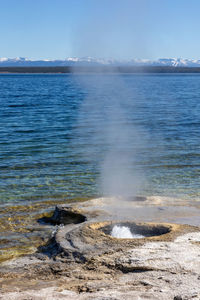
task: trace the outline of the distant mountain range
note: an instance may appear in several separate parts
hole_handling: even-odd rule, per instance
[[[77,58],[69,58],[62,60],[46,60],[48,59],[40,60],[33,60],[26,58],[19,57],[17,58],[0,58],[0,67],[52,67],[59,66],[57,67],[74,66],[131,66],[157,66],[182,67],[200,67],[200,60],[187,59],[177,58],[164,58],[156,60],[140,59],[123,60],[107,59],[96,59],[91,57]]]

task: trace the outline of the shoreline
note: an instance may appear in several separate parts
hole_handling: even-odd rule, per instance
[[[1,243],[2,249],[1,247],[0,263],[23,255],[30,254],[37,250],[38,247],[45,244],[51,235],[51,232],[55,230],[55,225],[51,224],[46,224],[42,221],[53,214],[55,203],[53,200],[42,203],[30,204],[30,206],[23,206],[21,205],[2,207],[1,212],[1,219],[2,235],[6,230],[6,235],[1,237],[7,242]],[[112,214],[114,219],[118,219],[121,211],[122,215],[128,219],[130,218],[129,213],[129,208],[137,221],[161,221],[184,224],[189,224],[195,226],[199,226],[200,205],[200,201],[181,198],[177,198],[160,196],[138,196],[127,201],[121,200],[114,201],[113,198],[103,200],[105,198],[98,198],[96,199],[101,199],[102,203],[100,207],[101,209],[103,204],[105,210]],[[55,205],[72,205],[71,204],[81,207],[84,202],[93,204],[96,198],[78,199],[76,199],[69,201],[57,201]],[[18,242],[9,237],[16,233],[18,236]],[[7,215],[9,215],[9,222],[7,219]],[[107,201],[111,205],[106,205]],[[20,214],[24,215],[23,219]],[[48,209],[44,208],[48,205]],[[155,216],[159,217],[156,220]]]
[[[34,254],[25,256],[5,262],[0,265],[0,281],[2,286],[1,299],[46,299],[59,299],[63,298],[73,300],[78,299],[82,300],[91,299],[130,299],[147,298],[152,300],[159,299],[167,300],[172,299],[199,299],[200,293],[199,281],[200,277],[200,259],[199,255],[200,245],[200,228],[192,225],[176,225],[187,223],[198,222],[200,212],[200,208],[183,206],[173,206],[167,198],[160,200],[155,197],[147,198],[139,197],[134,201],[124,201],[122,206],[121,198],[99,198],[80,203],[72,203],[56,207],[54,214],[49,220],[58,226],[53,239],[48,242],[46,246],[39,249]],[[124,219],[149,226],[163,226],[171,228],[169,232],[158,236],[144,238],[140,240],[117,239],[108,236],[97,229],[105,223],[119,221],[119,215],[120,220]]]
[[[52,66],[54,67],[38,66],[10,66],[4,67],[0,66],[0,74],[69,74],[73,73],[80,74],[89,73],[100,74],[98,73],[106,74],[116,74],[120,73],[131,74],[152,74],[150,73],[159,74],[200,74],[200,67],[186,67],[154,66],[149,66],[144,67],[140,66],[139,67],[129,66],[81,66],[75,66],[71,67],[67,66]]]

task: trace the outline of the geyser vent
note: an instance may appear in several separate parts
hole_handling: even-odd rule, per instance
[[[168,233],[171,231],[170,227],[160,224],[152,224],[148,223],[144,224],[139,224],[132,222],[122,222],[118,223],[111,223],[100,228],[98,228],[106,234],[116,238],[134,239],[158,236]]]

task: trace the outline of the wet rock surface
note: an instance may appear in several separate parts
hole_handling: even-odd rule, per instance
[[[136,202],[131,212],[130,200],[127,204],[129,211],[120,222],[116,216],[116,212],[111,213],[111,209],[105,199],[99,199],[75,205],[61,206],[57,207],[51,221],[58,225],[54,235],[47,245],[38,249],[37,253],[2,263],[0,267],[0,282],[1,286],[0,299],[105,299],[167,299],[200,299],[200,230],[198,226],[169,223],[169,218],[175,217],[176,210],[171,207],[171,213],[167,219],[170,208],[166,208],[167,214],[162,210],[162,217],[156,213],[153,219],[148,215],[144,223],[144,215],[148,213],[147,207],[143,207],[144,200]],[[121,224],[121,222],[147,232],[155,233],[144,238],[138,239],[121,239],[113,238],[109,233],[111,227],[115,224]],[[192,218],[192,214],[198,215],[198,209],[195,211],[182,208],[182,218]],[[153,203],[149,210],[157,210]],[[141,213],[135,214],[136,210]]]

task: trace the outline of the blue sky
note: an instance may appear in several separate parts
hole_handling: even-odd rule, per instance
[[[200,40],[199,36],[200,22],[200,0],[0,0],[0,57],[28,57],[34,59],[63,59],[70,56],[76,56],[80,57],[89,56],[121,59],[140,58],[154,59],[166,57],[176,57],[200,59]]]

